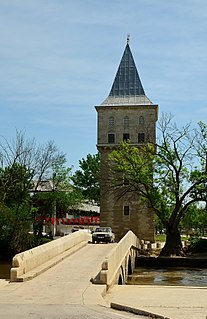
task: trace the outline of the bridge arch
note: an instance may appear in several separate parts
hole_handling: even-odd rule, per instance
[[[106,284],[108,288],[115,284],[121,285],[127,282],[128,275],[130,275],[133,273],[135,266],[135,261],[137,253],[139,246],[139,240],[135,234],[131,231],[128,232],[118,243],[116,247],[112,251],[106,258],[102,264],[102,268],[99,274],[99,283]]]
[[[121,265],[118,277],[118,281],[117,284],[119,285],[123,285],[125,280],[124,279],[124,271],[122,266]]]
[[[135,267],[135,260],[137,253],[134,247],[129,250],[125,256],[121,264],[117,273],[117,279],[115,280],[115,284],[122,285],[126,283],[129,275],[132,275],[133,272]]]
[[[133,272],[132,267],[131,257],[129,254],[128,263],[128,275],[132,275]]]

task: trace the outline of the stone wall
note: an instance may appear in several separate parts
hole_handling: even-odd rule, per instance
[[[101,168],[102,176],[101,192],[100,213],[100,226],[111,226],[114,232],[116,237],[116,241],[118,241],[131,229],[138,238],[149,241],[154,242],[154,231],[153,212],[151,208],[146,204],[141,203],[136,193],[136,192],[127,193],[123,195],[119,192],[123,192],[123,188],[119,189],[115,189],[112,185],[112,179],[110,175],[110,170],[108,166],[108,160],[107,160],[110,150],[106,149],[102,153],[102,170]],[[123,210],[125,206],[129,206],[129,215],[125,217]]]
[[[132,144],[138,145],[138,133],[144,133],[148,140],[149,141],[155,141],[155,126],[157,119],[157,105],[140,105],[138,106],[115,106],[117,107],[109,106],[101,106],[97,107],[98,115],[98,145],[108,145],[108,133],[115,133],[115,144],[118,145],[123,139],[123,133],[130,133],[130,140]],[[109,120],[110,116],[114,118],[114,128],[109,126]],[[124,118],[127,116],[129,120],[129,126],[124,127]],[[144,123],[138,123],[141,116],[144,118]]]
[[[111,226],[115,232],[116,240],[120,240],[127,232],[128,230],[132,230],[140,239],[154,241],[154,233],[153,212],[146,202],[146,204],[141,203],[136,193],[129,193],[122,195],[123,187],[118,188],[112,187],[112,179],[108,162],[108,156],[113,149],[117,149],[123,139],[123,133],[129,133],[130,137],[130,141],[133,146],[140,147],[144,144],[138,144],[138,133],[145,133],[145,142],[151,142],[155,143],[155,127],[157,119],[157,105],[135,105],[133,106],[100,106],[96,108],[98,112],[98,142],[97,146],[101,156],[101,190],[100,213],[100,222],[102,226]],[[108,144],[108,134],[113,133],[115,137],[114,143]],[[123,214],[124,206],[129,206],[129,216]],[[109,127],[109,117],[113,117],[114,121],[114,127]],[[128,126],[124,126],[124,118],[128,117]],[[139,122],[140,116],[145,120],[141,123]]]

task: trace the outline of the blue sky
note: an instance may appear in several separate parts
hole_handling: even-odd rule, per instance
[[[28,138],[35,137],[40,144],[52,139],[60,150],[66,154],[68,165],[77,169],[79,160],[87,155],[96,153],[97,127],[95,105],[99,105],[108,95],[126,44],[126,36],[130,33],[130,45],[145,92],[152,102],[159,105],[159,113],[164,112],[174,114],[176,123],[183,124],[190,121],[196,123],[201,120],[207,123],[207,0],[201,0],[104,0],[0,0],[0,134],[10,140],[15,136],[16,129],[23,130]]]

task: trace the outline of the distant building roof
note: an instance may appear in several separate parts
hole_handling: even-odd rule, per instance
[[[98,205],[83,203],[79,205],[78,208],[79,209],[85,211],[89,211],[87,212],[91,211],[95,212],[100,213],[100,207]]]
[[[43,181],[35,181],[34,184],[33,188],[29,191],[31,192],[35,192],[33,191],[40,192],[50,192],[54,189],[53,182],[52,180],[45,180]]]
[[[105,101],[101,104],[102,106],[106,105],[139,105],[152,104],[152,103],[145,94],[135,63],[128,42],[127,43],[119,66],[109,95]]]

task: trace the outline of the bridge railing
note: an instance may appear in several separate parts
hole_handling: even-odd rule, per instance
[[[19,281],[25,281],[31,279],[50,268],[59,262],[79,249],[91,240],[91,234],[80,231],[76,232],[68,235],[39,246],[29,250],[25,251],[14,256],[12,262],[12,267],[10,273],[10,282]]]
[[[135,234],[131,231],[128,231],[126,235],[122,238],[110,253],[105,259],[102,264],[102,266],[101,270],[99,274],[99,282],[102,284],[106,284],[107,286],[108,287],[116,283],[118,274],[119,274],[121,266],[125,261],[125,259],[129,252],[133,247],[138,247],[139,245],[139,240]]]

